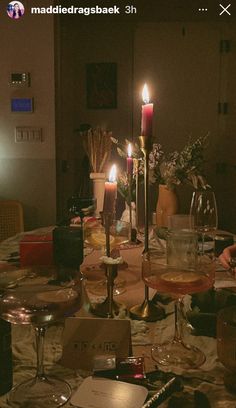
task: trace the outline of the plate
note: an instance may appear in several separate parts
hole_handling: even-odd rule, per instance
[[[24,277],[25,277],[29,270],[25,269],[20,269],[6,263],[1,262],[0,265],[0,288],[5,288],[14,285],[18,280],[23,278]]]

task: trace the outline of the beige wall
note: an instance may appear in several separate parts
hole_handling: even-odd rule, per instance
[[[235,50],[235,24],[211,21],[166,22],[150,23],[140,21],[134,23],[93,20],[89,25],[86,19],[67,18],[68,16],[61,19],[61,91],[60,144],[60,155],[70,162],[69,171],[60,178],[68,190],[60,188],[65,194],[64,201],[73,191],[80,176],[81,152],[81,142],[73,131],[82,123],[89,123],[93,126],[105,124],[119,138],[130,138],[138,136],[140,131],[141,92],[144,81],[149,83],[153,101],[155,105],[154,126],[154,135],[167,151],[181,148],[187,141],[190,134],[194,139],[210,131],[209,144],[207,152],[207,173],[209,181],[216,192],[219,210],[220,227],[231,230],[236,230],[236,195],[231,192],[229,186],[234,185],[235,163],[235,139],[234,135],[235,129],[234,113],[235,109],[235,77],[233,73],[236,59]],[[116,62],[118,69],[118,108],[113,110],[95,110],[86,108],[86,82],[85,67],[88,62]],[[185,212],[189,210],[192,189],[181,189],[180,201]],[[220,54],[220,39],[229,39],[231,43],[231,52],[224,54]],[[218,102],[229,102],[229,115],[218,115]],[[227,172],[223,174],[217,165],[222,162],[226,163]],[[76,162],[78,171],[74,170]],[[224,196],[220,193],[224,190]]]
[[[24,17],[17,21],[13,21],[6,15],[6,6],[8,2],[1,1],[0,43],[1,56],[0,95],[0,199],[18,199],[23,203],[26,229],[55,223],[56,204],[55,161],[55,118],[54,95],[54,25],[52,16],[30,15],[28,6],[38,5],[35,1],[23,1],[26,8]],[[15,126],[34,126],[43,128],[43,143],[15,143]],[[11,97],[34,97],[35,109],[33,113],[10,113],[10,101]],[[31,86],[27,88],[13,88],[8,84],[10,72],[29,72],[31,76]]]
[[[127,138],[132,139],[133,127],[132,105],[133,101],[133,34],[132,25],[127,23],[102,22],[98,19],[88,24],[87,20],[78,21],[76,17],[61,17],[61,24],[59,28],[61,42],[58,47],[60,58],[57,74],[59,79],[58,96],[57,101],[59,110],[57,133],[58,181],[58,199],[59,215],[63,215],[67,199],[76,191],[82,171],[83,148],[79,133],[74,131],[83,123],[88,123],[94,127],[101,126],[113,132],[114,137],[121,139]],[[87,109],[86,100],[86,63],[102,63],[105,62],[117,62],[117,109]],[[63,159],[69,164],[66,172],[61,172],[61,163]]]

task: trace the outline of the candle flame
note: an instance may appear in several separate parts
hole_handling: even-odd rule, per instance
[[[117,169],[115,164],[113,165],[112,165],[109,175],[109,182],[116,182]]]
[[[132,155],[132,147],[130,143],[128,145],[128,150],[127,148],[128,152],[128,157],[130,158]]]
[[[145,104],[148,104],[150,99],[149,98],[149,94],[147,85],[146,82],[143,88],[142,94],[142,98]]]

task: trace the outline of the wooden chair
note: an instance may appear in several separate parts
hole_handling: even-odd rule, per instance
[[[0,200],[0,242],[20,232],[24,232],[23,210],[22,205],[19,201],[13,200]]]

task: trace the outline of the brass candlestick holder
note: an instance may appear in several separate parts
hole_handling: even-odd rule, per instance
[[[134,160],[134,166],[135,182],[136,198],[135,196],[136,206],[136,227],[138,230],[139,222],[139,202],[138,204],[139,196],[139,160],[140,159],[136,158]]]
[[[128,174],[128,178],[129,194],[129,214],[130,224],[131,238],[132,240],[132,175],[130,174]]]
[[[132,213],[132,174],[128,174],[128,183],[129,201],[129,212],[130,230],[130,243],[135,244],[137,241],[137,233],[136,228],[133,228]]]
[[[149,138],[140,135],[140,146],[144,156],[144,189],[145,211],[145,215],[144,238],[144,253],[147,253],[149,248],[149,191],[148,187],[149,183],[149,154],[151,150],[151,142]],[[145,297],[143,303],[135,306],[130,309],[130,317],[137,320],[152,321],[161,320],[164,316],[164,309],[159,306],[154,304],[153,302],[149,300],[149,289],[145,284]]]
[[[113,300],[113,295],[114,281],[117,276],[118,265],[121,261],[121,257],[116,259],[111,258],[110,239],[110,230],[114,217],[113,213],[108,213],[103,215],[103,221],[105,229],[106,243],[106,255],[103,259],[106,268],[107,288],[107,296],[105,300],[101,303],[97,303],[91,307],[91,311],[96,315],[101,317],[112,318],[119,314],[120,309],[125,306]]]
[[[118,315],[121,308],[124,308],[124,305],[114,301],[113,296],[114,281],[117,276],[117,274],[118,264],[112,264],[106,263],[105,259],[104,262],[106,266],[107,290],[107,296],[105,300],[101,303],[96,303],[96,304],[92,306],[92,310],[91,311],[96,315],[100,317],[113,318]],[[107,262],[108,262],[112,259],[111,258],[107,258]]]

